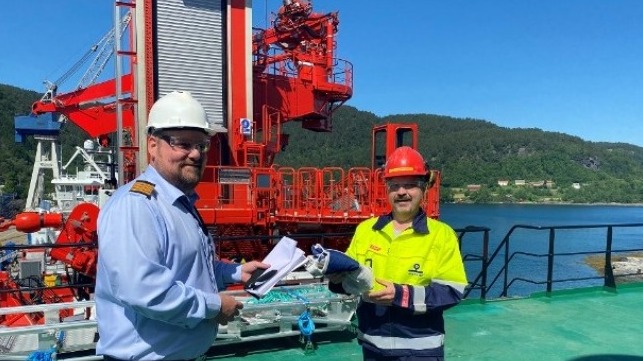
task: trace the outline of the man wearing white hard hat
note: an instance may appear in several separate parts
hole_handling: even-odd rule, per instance
[[[189,360],[201,358],[215,340],[219,324],[226,324],[238,314],[243,305],[232,297],[218,292],[228,284],[247,281],[252,272],[269,265],[254,261],[243,265],[222,263],[216,259],[214,244],[194,205],[199,196],[194,191],[203,174],[211,138],[216,132],[208,122],[206,112],[200,103],[188,92],[172,92],[160,98],[151,108],[147,128],[147,145],[150,162],[146,170],[133,181],[119,188],[100,212],[98,222],[99,257],[95,292],[99,337],[96,352],[107,360]]]

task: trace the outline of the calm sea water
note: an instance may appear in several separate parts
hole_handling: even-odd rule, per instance
[[[491,229],[489,250],[491,254],[513,226],[518,224],[543,227],[569,225],[624,224],[643,223],[643,206],[547,205],[528,205],[506,204],[483,205],[473,204],[442,204],[441,209],[441,219],[456,229],[468,226],[483,226]],[[592,229],[566,230],[557,230],[555,234],[555,253],[595,252],[604,250],[607,236],[607,227]],[[539,230],[517,229],[510,237],[510,255],[517,251],[532,254],[546,254],[548,249],[549,230]],[[587,264],[587,254],[555,256],[553,266],[554,279],[595,277],[601,274]],[[510,265],[509,272],[510,279],[523,278],[539,282],[545,281],[547,273],[547,257],[516,254]],[[613,227],[613,250],[643,249],[643,226],[636,227]],[[533,292],[546,290],[544,285],[537,285],[516,279],[509,289],[509,295],[525,295]],[[468,235],[463,238],[462,251],[465,255],[481,255],[482,236],[478,235]],[[591,286],[602,285],[602,279],[559,282],[554,284],[554,290],[582,286]],[[466,262],[467,274],[471,282],[480,270],[479,262]],[[505,251],[501,251],[497,260],[490,267],[490,277],[494,277],[502,265]],[[502,288],[502,279],[491,288],[489,294],[492,298],[498,296]]]

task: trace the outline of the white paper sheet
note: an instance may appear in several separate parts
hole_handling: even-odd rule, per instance
[[[260,277],[258,281],[254,283],[253,287],[244,289],[249,293],[259,298],[265,296],[272,288],[276,284],[290,272],[303,264],[306,260],[305,252],[298,248],[296,241],[288,237],[282,237],[279,241],[262,262],[272,265],[264,273],[276,270],[273,276],[265,280]]]

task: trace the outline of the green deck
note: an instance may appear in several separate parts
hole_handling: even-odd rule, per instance
[[[446,360],[471,360],[508,361],[523,360],[552,361],[556,360],[575,361],[643,361],[643,284],[621,286],[616,293],[597,288],[560,292],[550,297],[538,295],[529,298],[488,301],[484,303],[468,301],[446,312]],[[296,337],[215,347],[210,351],[209,360],[242,360],[251,361],[302,360],[306,361],[361,360],[361,350],[349,331],[313,335],[317,347],[313,354],[304,353]]]

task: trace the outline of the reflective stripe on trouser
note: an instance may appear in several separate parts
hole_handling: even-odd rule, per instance
[[[444,357],[440,356],[421,356],[417,355],[401,356],[383,356],[373,351],[363,348],[363,360],[366,361],[444,361]]]
[[[389,350],[394,349],[399,349],[422,350],[437,348],[443,346],[444,340],[444,335],[429,336],[425,337],[407,338],[383,336],[378,336],[370,335],[359,332],[358,337],[362,340],[370,343],[381,349]]]
[[[194,359],[188,360],[176,360],[179,361],[203,361],[207,360],[207,359],[206,355],[202,355]],[[106,361],[126,361],[106,355],[103,355],[103,360]]]

